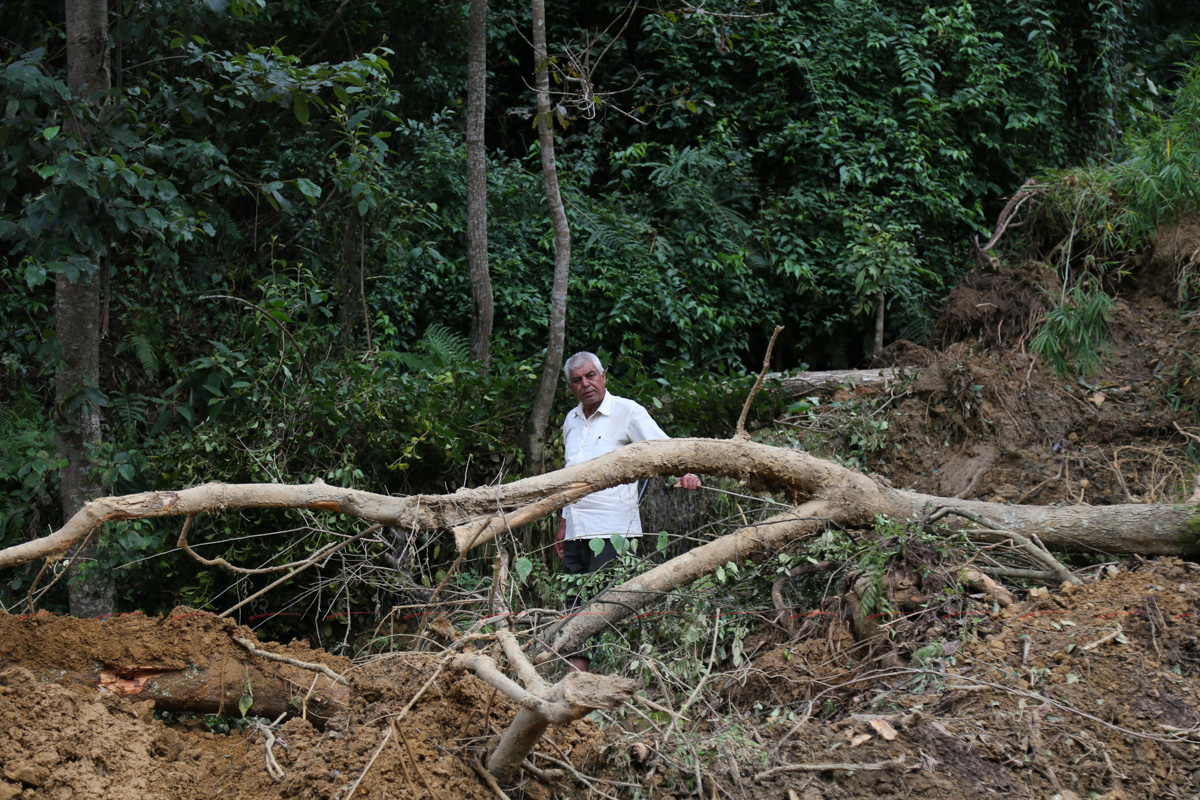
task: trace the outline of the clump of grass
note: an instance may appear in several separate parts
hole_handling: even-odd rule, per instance
[[[1087,379],[1098,367],[1105,350],[1109,316],[1114,303],[1093,278],[1084,278],[1065,290],[1058,306],[1047,313],[1031,343],[1032,352],[1052,367],[1056,373],[1063,376],[1074,374]]]

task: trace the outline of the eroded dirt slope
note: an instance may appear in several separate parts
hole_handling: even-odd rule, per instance
[[[265,734],[252,728],[225,734],[209,732],[200,719],[166,722],[155,718],[152,700],[132,700],[77,681],[67,686],[46,682],[58,672],[97,672],[103,665],[168,664],[174,661],[201,666],[221,660],[245,665],[247,655],[230,637],[254,637],[249,630],[190,610],[174,619],[130,615],[105,621],[74,619],[44,615],[25,619],[0,614],[0,799],[21,798],[144,800],[151,798],[344,798],[361,775],[355,797],[487,798],[495,796],[470,765],[498,727],[505,727],[515,711],[513,704],[471,675],[441,673],[408,713],[398,719],[385,747],[379,748],[393,720],[437,669],[441,657],[430,654],[396,654],[353,667],[348,660],[316,652],[301,644],[262,646],[307,663],[319,660],[347,676],[351,700],[322,728],[295,716],[278,727],[271,751],[283,775],[277,780],[268,773]],[[601,737],[594,724],[583,722],[547,733],[541,749],[587,770],[596,768]],[[556,782],[528,784],[528,797],[570,796],[573,787]],[[297,699],[309,688],[296,684]]]

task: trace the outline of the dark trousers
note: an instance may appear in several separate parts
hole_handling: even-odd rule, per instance
[[[617,554],[610,538],[603,538],[604,547],[598,555],[591,548],[592,539],[569,539],[564,542],[564,571],[568,574],[574,575],[595,573],[601,571],[615,559]],[[578,608],[585,600],[578,594],[570,594],[565,598],[568,611]],[[584,650],[564,655],[565,657],[591,659],[590,651]]]
[[[610,538],[603,538],[604,547],[598,556],[591,548],[592,539],[569,539],[565,541],[564,567],[566,574],[585,574],[598,572],[615,559],[617,554]]]

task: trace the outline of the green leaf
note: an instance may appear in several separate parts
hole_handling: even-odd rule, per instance
[[[294,99],[294,111],[298,121],[302,124],[306,124],[309,119],[309,109],[307,99],[301,95],[296,95]]]
[[[623,556],[629,550],[630,544],[629,540],[622,535],[616,534],[611,537],[611,541],[618,556]]]
[[[604,539],[601,537],[593,537],[588,540],[589,547],[595,556],[599,556],[603,552],[605,545]]]
[[[303,195],[315,202],[316,199],[321,197],[322,192],[321,187],[309,179],[301,177],[297,179],[297,187]]]
[[[519,557],[514,564],[514,569],[521,583],[524,583],[533,570],[533,562],[528,557]]]
[[[658,534],[656,546],[656,550],[662,550],[666,548],[669,543],[669,535],[666,531],[662,531]]]
[[[253,694],[251,684],[247,683],[244,687],[244,693],[239,701],[238,707],[241,715],[244,718],[253,704]]]
[[[26,264],[25,279],[29,288],[37,287],[46,281],[48,276],[46,265],[35,262],[30,262]]]
[[[43,137],[48,141],[53,140],[61,130],[61,126],[53,126],[46,129],[42,132]]]

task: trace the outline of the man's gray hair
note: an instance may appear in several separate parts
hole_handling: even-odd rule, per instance
[[[596,368],[599,372],[603,373],[604,369],[599,358],[593,353],[585,351],[581,351],[576,353],[568,358],[564,365],[564,375],[569,382],[571,371],[582,367],[588,364],[594,364]]]

